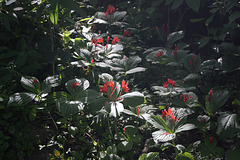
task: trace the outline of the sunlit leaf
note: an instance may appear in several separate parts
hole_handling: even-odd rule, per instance
[[[36,96],[36,94],[23,92],[21,93],[16,93],[12,95],[9,97],[8,106],[23,106],[27,104],[33,100]]]

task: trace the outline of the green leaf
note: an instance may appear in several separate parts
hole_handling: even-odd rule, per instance
[[[174,133],[169,133],[164,130],[158,130],[160,131],[156,131],[152,133],[152,136],[155,143],[162,142],[166,142],[172,140],[176,138],[176,134]]]
[[[221,139],[225,139],[230,138],[236,133],[240,130],[240,127],[238,118],[237,114],[233,114],[228,112],[224,112],[223,114],[222,112],[218,118],[217,122],[218,126],[217,124],[217,129],[216,133],[220,136]]]
[[[182,152],[177,155],[177,160],[194,160],[194,159],[190,153],[186,152],[182,153]]]
[[[56,7],[54,11],[50,11],[50,18],[51,22],[55,25],[57,25],[58,19],[58,4],[57,2]]]
[[[36,96],[36,94],[23,92],[21,93],[16,93],[12,95],[9,97],[8,106],[23,106],[31,102]]]
[[[195,73],[200,71],[201,59],[200,57],[196,55],[191,53],[184,57],[184,65],[189,72],[191,73]]]
[[[137,91],[129,93],[128,93],[121,96],[122,100],[123,98],[123,103],[128,105],[132,107],[135,107],[143,103],[144,103],[144,95],[139,92],[135,92]]]
[[[52,87],[56,87],[60,85],[61,81],[59,77],[60,76],[51,76],[49,77],[48,77],[43,81],[42,86],[41,94],[48,93],[50,92]]]
[[[59,99],[56,101],[56,105],[59,112],[63,114],[62,115],[66,118],[73,114],[79,113],[82,109],[83,111],[84,106],[82,102],[80,101],[70,101],[63,99]]]
[[[133,74],[134,73],[146,71],[146,68],[142,67],[137,67],[132,69],[131,69],[126,72],[126,74]]]
[[[70,94],[74,97],[78,97],[79,94],[83,91],[87,89],[90,85],[89,81],[85,79],[84,78],[80,79],[75,78],[75,79],[70,80],[65,83],[66,88]],[[77,85],[74,85],[75,84]]]
[[[132,137],[136,134],[138,129],[134,126],[130,125],[128,125],[124,127],[126,131],[127,135],[130,135],[128,136]]]
[[[35,77],[27,76],[25,76],[21,78],[21,84],[23,87],[23,88],[27,89],[27,90],[37,94],[41,93],[40,92],[40,84],[38,79],[35,79]],[[33,82],[36,80],[38,82]]]
[[[114,143],[113,146],[108,146],[107,151],[107,153],[108,155],[113,154],[117,154],[117,147]]]
[[[179,133],[179,132],[191,130],[196,128],[197,127],[193,124],[185,124],[181,126],[180,126],[176,129],[175,133]]]
[[[228,16],[229,22],[229,24],[235,21],[235,20],[240,18],[240,11],[236,11],[232,13],[231,13],[229,17]]]
[[[118,145],[117,144],[119,150],[124,151],[128,151],[132,149],[133,145],[133,143],[131,142],[125,141],[120,142]]]
[[[107,155],[102,159],[105,160],[122,160],[118,155],[114,154],[109,154],[111,155]]]
[[[240,149],[236,149],[232,150],[228,150],[226,153],[227,160],[235,160],[239,159],[240,155]]]
[[[174,0],[172,6],[171,5],[171,10],[177,9],[183,2],[185,0]]]
[[[113,19],[115,22],[118,21],[124,17],[127,13],[126,11],[118,11],[120,12],[115,12],[113,16]]]
[[[160,129],[164,128],[165,131],[169,133],[172,133],[173,132],[169,127],[167,123],[166,123],[164,119],[154,115],[153,115],[149,118],[153,118],[151,119],[156,122],[153,123],[157,123],[161,126],[163,126],[157,129]],[[154,126],[156,126],[155,124]]]
[[[193,9],[195,12],[198,12],[200,5],[200,0],[185,0],[185,1],[189,8]]]
[[[199,45],[199,49],[203,47],[209,43],[210,39],[211,38],[205,37],[204,37],[200,39],[198,43]]]
[[[91,103],[90,102],[88,106],[89,106],[91,111],[94,112],[100,111],[102,108],[106,103],[108,99],[104,97],[97,99],[93,101]]]
[[[210,94],[207,95],[205,99],[205,103],[207,111],[212,114],[215,114],[219,108],[223,106],[227,101],[229,97],[229,92],[225,90],[213,90],[212,97],[211,99],[210,96]],[[207,100],[210,98],[210,102]]]
[[[159,160],[160,159],[159,154],[158,152],[151,152],[147,154],[143,154],[137,159],[140,160]]]
[[[184,36],[184,32],[182,31],[178,31],[176,32],[170,33],[167,38],[168,47],[172,47],[176,42],[177,41],[183,38]]]

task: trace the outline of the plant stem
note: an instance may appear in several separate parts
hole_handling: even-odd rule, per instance
[[[109,118],[109,113],[108,116],[108,121],[107,119],[108,123],[108,128],[111,136],[111,140],[113,144],[113,136],[110,123]]]
[[[175,150],[176,154],[176,157],[178,155],[178,151],[175,144],[174,140],[172,140],[173,146]]]

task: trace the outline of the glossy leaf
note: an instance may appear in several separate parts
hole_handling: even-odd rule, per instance
[[[128,151],[132,149],[133,145],[133,143],[131,142],[125,141],[120,142],[118,145],[117,144],[119,150],[124,151]]]
[[[36,78],[35,80],[35,77],[27,76],[25,76],[21,78],[21,84],[23,87],[23,88],[27,89],[27,90],[37,94],[41,93],[40,92],[40,83],[38,79]]]
[[[152,136],[155,143],[162,142],[166,142],[172,140],[176,138],[176,134],[174,133],[167,133],[167,132],[163,130],[158,130],[160,131],[156,131],[152,133]]]
[[[224,139],[231,138],[235,134],[240,131],[240,127],[238,118],[237,114],[233,114],[228,112],[224,112],[223,114],[222,112],[218,118],[217,122],[218,126],[217,124],[217,129],[216,133],[220,136],[220,138]]]
[[[128,105],[132,107],[135,107],[143,103],[144,103],[144,95],[142,93],[138,92],[130,92],[132,93],[127,93],[121,96],[122,100],[123,98],[123,103]]]
[[[9,108],[11,106],[23,106],[31,102],[36,96],[36,94],[23,92],[21,93],[16,93],[10,96],[9,99],[8,104]]]
[[[177,160],[194,160],[193,156],[188,152],[184,152],[183,154],[182,152],[177,155]]]
[[[151,153],[143,154],[137,159],[140,160],[159,160],[160,159],[159,154],[158,152],[149,152]]]
[[[185,0],[185,1],[189,8],[193,9],[195,12],[199,12],[198,11],[200,7],[200,0]]]

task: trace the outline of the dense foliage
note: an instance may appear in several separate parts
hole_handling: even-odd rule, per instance
[[[239,41],[240,27],[240,4],[238,0],[141,0],[137,1],[71,0],[0,0],[0,129],[0,159],[77,159],[137,159],[142,160],[175,159],[179,160],[206,159],[219,159],[236,160],[240,155],[240,127],[239,123],[240,109],[240,84],[238,80],[240,75],[240,45]]]

